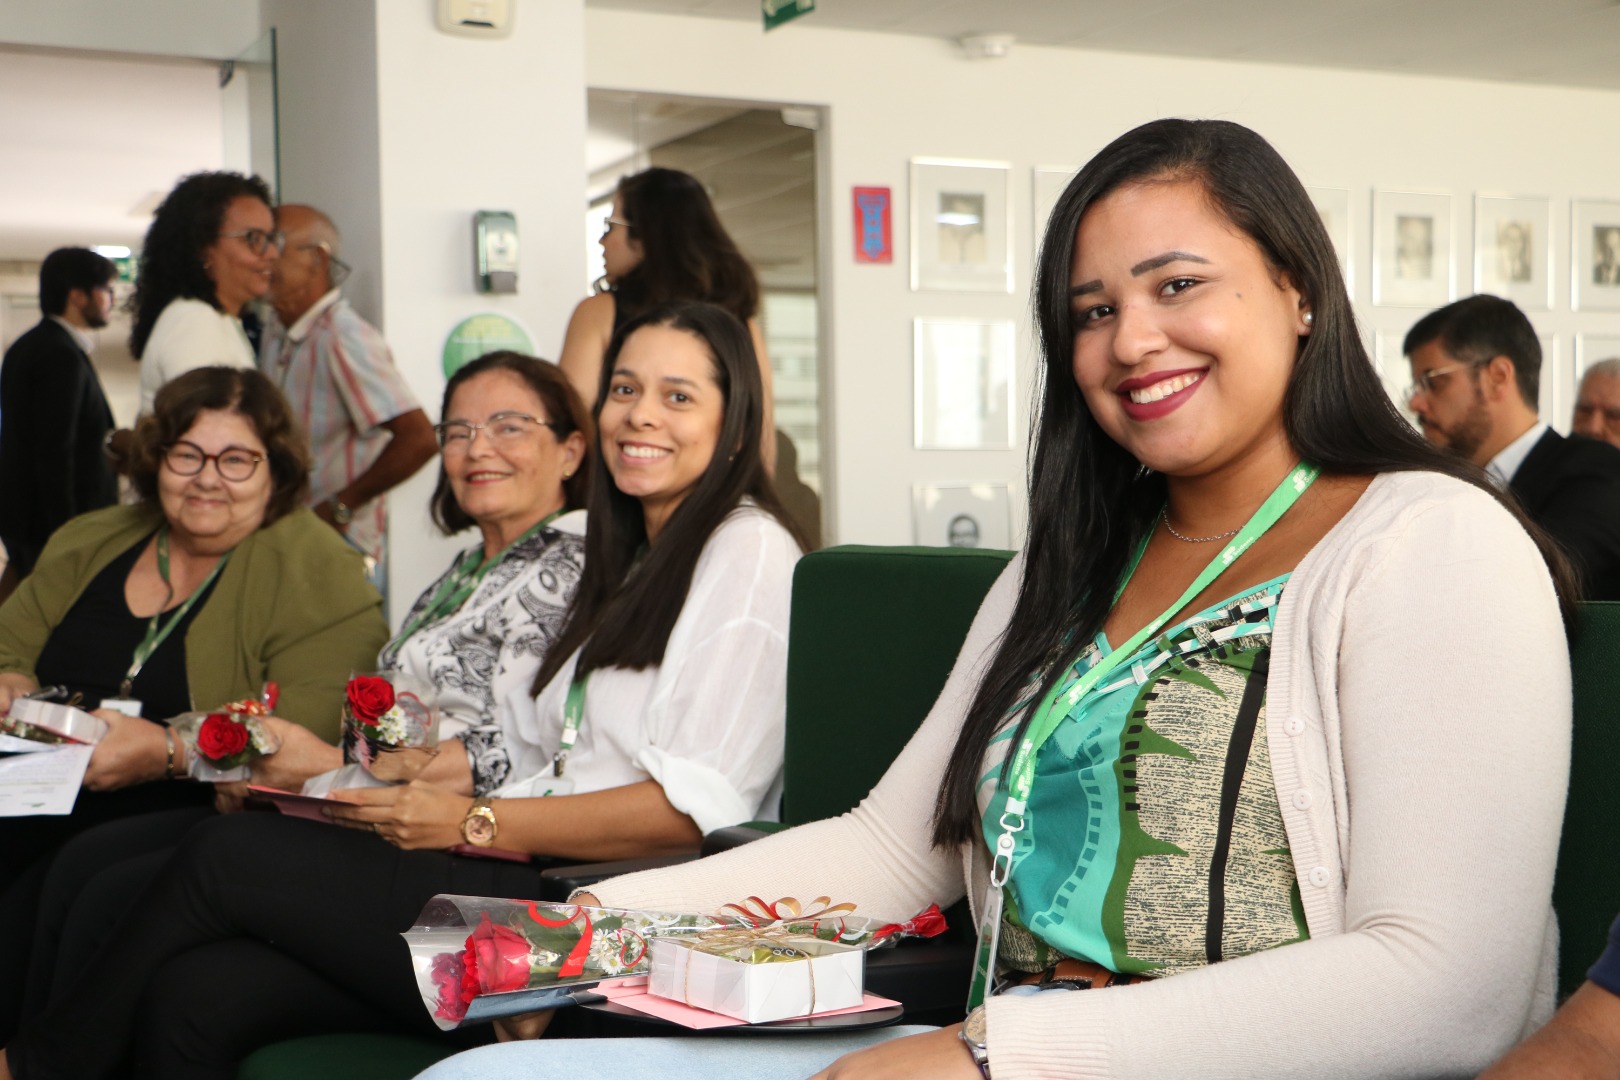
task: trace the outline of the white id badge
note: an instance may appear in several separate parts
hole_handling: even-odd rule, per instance
[[[133,718],[140,718],[142,714],[142,702],[136,699],[130,698],[109,697],[101,700],[99,708],[113,710]]]

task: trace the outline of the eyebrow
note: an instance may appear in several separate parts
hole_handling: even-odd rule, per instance
[[[1178,250],[1165,253],[1140,262],[1130,269],[1131,276],[1136,277],[1174,262],[1183,261],[1207,265],[1210,261],[1198,255]],[[1102,283],[1099,278],[1070,288],[1070,297],[1076,297],[1102,290]]]

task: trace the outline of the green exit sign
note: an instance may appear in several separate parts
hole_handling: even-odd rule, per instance
[[[768,31],[814,10],[816,0],[761,0],[764,29]]]

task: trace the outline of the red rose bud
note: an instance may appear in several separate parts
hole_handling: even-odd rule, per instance
[[[905,923],[890,924],[880,928],[873,934],[873,941],[879,941],[896,934],[921,938],[927,938],[935,936],[947,929],[946,921],[936,903]]]
[[[212,713],[207,716],[198,731],[197,746],[200,753],[210,761],[221,761],[236,755],[246,748],[250,740],[250,733],[245,725],[235,721],[223,713]]]
[[[369,726],[377,724],[377,719],[394,706],[395,696],[393,688],[386,679],[375,676],[357,676],[349,682],[346,693],[348,708],[356,720]]]
[[[462,998],[465,1002],[480,994],[501,993],[527,988],[530,976],[530,944],[525,936],[507,926],[493,924],[485,912],[479,925],[468,938],[463,956]]]

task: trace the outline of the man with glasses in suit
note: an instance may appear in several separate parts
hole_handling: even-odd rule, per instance
[[[1422,317],[1407,334],[1403,346],[1414,380],[1407,398],[1426,438],[1479,464],[1499,485],[1514,492],[1529,517],[1559,541],[1582,575],[1585,600],[1620,600],[1620,449],[1585,437],[1564,438],[1538,418],[1541,347],[1528,318],[1511,301],[1484,294],[1458,301]]]
[[[313,207],[285,204],[278,209],[277,222],[286,246],[271,275],[270,302],[276,316],[264,335],[259,360],[261,369],[281,388],[310,441],[313,457],[309,506],[367,556],[374,573],[383,558],[386,521],[382,495],[414,474],[438,451],[432,426],[395,366],[382,334],[359,316],[341,295],[341,285],[349,270],[339,257],[340,235],[328,216]]]

